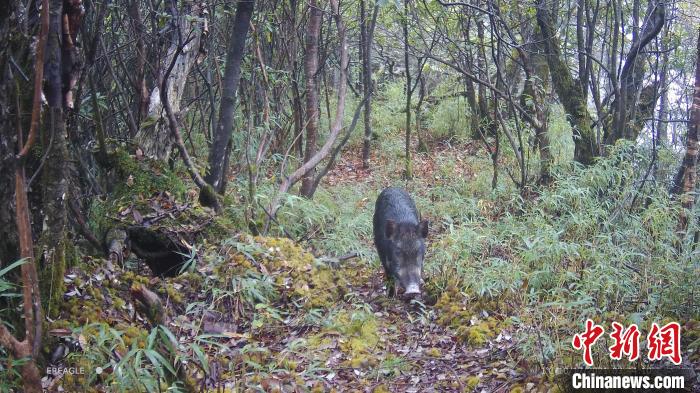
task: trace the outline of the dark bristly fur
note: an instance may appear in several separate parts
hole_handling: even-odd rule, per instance
[[[395,295],[394,281],[398,281],[404,290],[410,289],[419,293],[422,279],[422,267],[425,250],[425,241],[428,230],[428,221],[420,221],[420,215],[410,195],[402,189],[390,187],[382,191],[376,202],[373,220],[374,238],[375,244],[387,278],[389,294],[391,296]]]

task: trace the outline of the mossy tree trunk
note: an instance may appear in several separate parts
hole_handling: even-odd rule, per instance
[[[523,66],[526,70],[526,79],[521,98],[521,104],[537,121],[537,125],[533,126],[535,133],[535,141],[538,150],[540,162],[540,174],[538,182],[543,185],[550,182],[553,159],[550,149],[550,142],[548,132],[549,107],[547,100],[550,88],[549,79],[550,81],[549,68],[545,53],[541,31],[538,27],[534,26],[533,32],[524,34],[533,36],[531,42],[521,56]]]
[[[543,37],[543,43],[546,53],[547,62],[549,66],[552,84],[567,114],[568,119],[573,129],[573,136],[575,148],[574,153],[574,160],[586,165],[593,163],[593,158],[599,155],[599,150],[589,111],[587,106],[586,95],[580,83],[574,79],[561,53],[560,41],[557,37],[555,28],[556,24],[551,10],[549,10],[546,2],[542,1],[537,6],[537,21]]]
[[[682,164],[676,177],[675,186],[675,191],[681,194],[681,202],[683,209],[680,216],[678,228],[678,232],[683,234],[687,231],[689,220],[695,201],[697,185],[697,164],[700,153],[700,146],[698,140],[698,131],[700,128],[700,27],[698,33],[697,54],[693,102],[691,110],[686,142],[686,150]]]
[[[68,181],[68,172],[69,158],[64,111],[64,106],[69,103],[68,98],[69,87],[66,66],[71,66],[71,51],[75,49],[70,37],[70,32],[64,32],[63,20],[64,12],[62,0],[51,0],[50,18],[45,67],[45,84],[44,91],[48,104],[48,108],[41,145],[46,146],[46,162],[51,163],[43,166],[42,181],[44,217],[43,230],[38,246],[39,260],[41,264],[40,273],[41,290],[44,295],[44,305],[49,315],[57,311],[57,303],[62,299],[64,286],[63,277],[66,268],[67,232],[67,198],[69,198]]]

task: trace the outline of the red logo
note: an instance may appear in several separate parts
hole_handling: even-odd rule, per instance
[[[572,343],[574,348],[578,350],[584,347],[584,353],[583,358],[585,363],[589,366],[593,365],[591,350],[591,346],[597,341],[604,332],[604,330],[601,326],[597,325],[589,318],[586,322],[586,330],[584,333],[575,335]]]
[[[651,331],[649,333],[647,337],[648,345],[648,358],[651,360],[660,360],[664,357],[668,357],[673,363],[677,365],[681,363],[680,341],[680,325],[676,322],[671,322],[660,328],[656,323],[652,323]]]
[[[614,331],[610,335],[614,341],[613,345],[609,347],[610,355],[611,359],[616,360],[622,359],[622,354],[627,355],[629,361],[636,361],[639,357],[639,341],[640,333],[636,324],[632,324],[626,331],[622,325],[613,321],[612,326]]]
[[[667,358],[675,364],[680,364],[682,360],[680,346],[680,323],[672,322],[660,327],[655,323],[651,323],[651,329],[647,337],[647,343],[648,349],[647,356],[649,360],[655,361]],[[610,335],[614,342],[612,346],[608,347],[610,358],[614,360],[621,360],[624,356],[631,362],[637,360],[640,356],[639,339],[641,334],[637,324],[632,324],[626,329],[621,323],[612,322],[613,331]],[[591,348],[605,331],[603,327],[594,323],[591,319],[587,319],[585,332],[574,335],[572,342],[573,348],[577,350],[583,349],[583,359],[586,365],[593,366],[592,352]]]

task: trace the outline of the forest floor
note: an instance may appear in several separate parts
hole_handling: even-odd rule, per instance
[[[361,328],[358,337],[369,342],[366,353],[357,355],[346,349],[347,336],[333,331],[328,332],[329,341],[324,344],[321,358],[316,357],[329,371],[323,375],[324,385],[342,391],[391,392],[508,392],[518,385],[524,391],[535,391],[539,377],[526,380],[526,375],[518,371],[511,354],[515,347],[510,334],[506,328],[495,338],[482,346],[470,346],[455,330],[442,325],[433,306],[405,302],[400,299],[387,297],[382,276],[366,262],[357,260],[343,270],[356,274],[350,281],[345,297],[352,300],[340,306],[340,311],[351,314],[359,309],[371,313],[371,317],[362,322],[371,326],[371,331],[363,333]]]
[[[331,231],[347,231],[344,236],[361,250],[358,257],[330,264],[323,257],[353,250],[342,246],[324,250],[324,243],[227,233],[223,239],[205,238],[198,243],[199,261],[191,271],[173,278],[152,277],[138,260],[108,269],[98,259],[84,258],[85,263],[66,274],[66,301],[50,328],[53,337],[71,336],[83,350],[59,362],[64,366],[80,365],[91,371],[97,366],[124,367],[117,379],[122,384],[130,376],[148,392],[144,378],[161,373],[161,381],[168,379],[150,350],[155,348],[176,367],[187,369],[189,384],[205,391],[424,392],[555,392],[561,390],[542,363],[545,353],[524,353],[519,337],[537,337],[530,322],[523,322],[522,298],[513,293],[483,298],[465,295],[457,284],[436,288],[427,276],[423,299],[412,303],[387,297],[383,277],[366,228],[374,203],[372,196],[387,185],[400,184],[402,165],[390,152],[372,159],[373,169],[363,169],[358,147],[348,149],[324,181],[324,193],[336,198],[350,216],[364,215],[357,237],[343,217],[337,219]],[[413,190],[425,217],[432,219],[428,257],[440,247],[446,225],[439,217],[446,205],[462,210],[461,204],[445,205],[430,192],[455,186],[458,180],[471,186],[479,179],[488,188],[488,159],[476,141],[454,146],[442,141],[430,142],[431,154],[415,154]],[[128,198],[116,215],[120,220],[142,222],[170,215],[156,225],[170,231],[186,228],[199,230],[217,220],[208,212],[189,213],[188,202],[176,201],[162,192],[158,197]],[[143,286],[160,296],[165,309],[155,322],[134,295]],[[86,383],[85,379],[45,378],[46,388],[61,386],[67,391]],[[103,381],[94,391],[113,391],[114,381],[104,374],[87,376],[91,383]],[[490,203],[476,204],[487,220],[498,220],[500,210]],[[175,339],[164,338],[160,344],[154,333],[156,325],[165,326]],[[342,200],[347,189],[355,190],[354,200]],[[490,252],[509,260],[504,250],[495,247]],[[116,333],[99,326],[100,322],[123,333]],[[581,362],[578,354],[570,362]],[[91,326],[71,331],[74,326]]]

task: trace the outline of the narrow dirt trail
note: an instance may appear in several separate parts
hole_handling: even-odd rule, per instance
[[[330,372],[324,376],[324,387],[339,391],[376,392],[509,392],[514,385],[523,381],[525,376],[513,369],[513,361],[507,362],[509,350],[513,345],[510,339],[499,338],[499,344],[489,342],[486,346],[474,348],[461,341],[452,329],[443,327],[437,322],[438,316],[435,307],[407,303],[399,299],[388,298],[385,293],[382,274],[364,261],[356,261],[342,270],[352,275],[346,296],[347,302],[340,306],[351,311],[360,308],[373,315],[372,324],[376,331],[377,339],[368,349],[367,353],[354,359],[352,354],[342,350],[344,339],[340,335],[326,344],[326,348],[331,349],[323,364]]]

